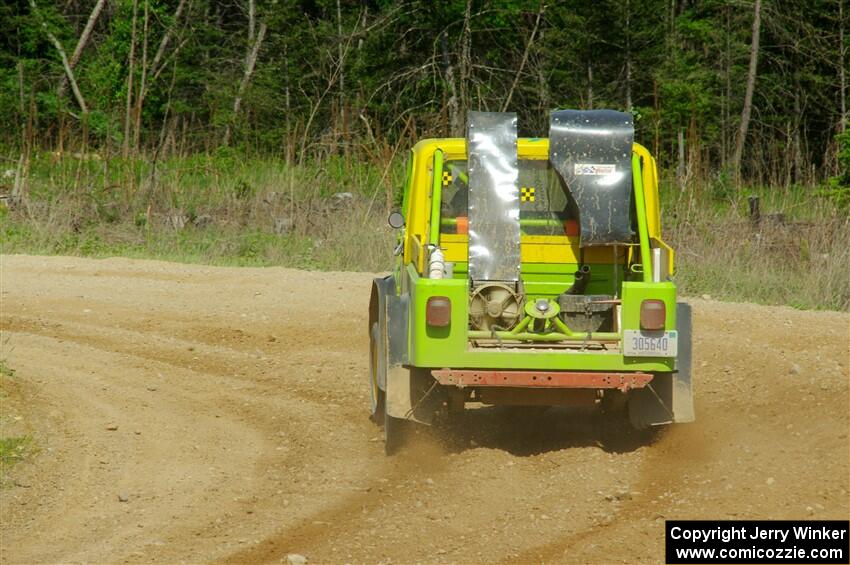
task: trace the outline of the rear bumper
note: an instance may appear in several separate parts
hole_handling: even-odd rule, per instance
[[[624,392],[645,387],[653,378],[653,374],[641,372],[587,372],[565,371],[526,371],[437,369],[430,372],[440,384],[459,387],[515,387],[593,389],[617,389]]]

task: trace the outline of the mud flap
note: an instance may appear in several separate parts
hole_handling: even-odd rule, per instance
[[[674,423],[691,422],[695,420],[691,380],[692,337],[691,324],[691,307],[683,303],[677,303],[677,327],[679,334],[679,348],[677,356],[677,372],[657,374],[646,387],[632,391],[628,405],[630,421],[635,428],[642,429],[652,426]]]
[[[438,401],[434,388],[435,380],[427,369],[409,368],[397,365],[390,367],[387,373],[386,409],[389,416],[396,418],[415,421],[422,424],[431,425]]]
[[[379,390],[387,391],[387,371],[389,367],[404,365],[408,363],[408,353],[407,348],[409,295],[396,296],[395,279],[391,276],[373,279],[372,298],[371,297],[369,328],[371,334],[371,327],[374,322],[378,323],[379,332],[378,373],[377,378]]]
[[[677,357],[677,372],[674,376],[673,387],[673,406],[674,422],[693,422],[695,418],[692,384],[692,318],[690,305],[682,303],[677,303],[677,327],[679,331],[679,349]]]
[[[386,390],[387,414],[393,418],[407,419],[409,415],[413,410],[413,404],[411,395],[410,378],[410,372],[408,368],[398,365],[389,368],[386,377]]]

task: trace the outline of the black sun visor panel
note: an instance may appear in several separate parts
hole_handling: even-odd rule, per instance
[[[631,162],[634,128],[632,114],[608,110],[556,110],[550,114],[549,151],[549,160],[565,182],[578,206],[581,231],[581,247],[632,242],[633,236],[630,219],[632,184],[632,167]]]

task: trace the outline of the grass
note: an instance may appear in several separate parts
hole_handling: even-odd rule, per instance
[[[5,435],[8,430],[6,419],[13,419],[9,411],[8,404],[17,404],[18,395],[14,393],[17,384],[12,380],[16,372],[10,367],[5,359],[0,359],[0,401],[4,408],[0,414],[0,488],[8,486],[6,474],[16,463],[23,461],[35,453],[34,441],[29,435]]]
[[[676,281],[683,293],[694,295],[708,294],[715,298],[770,304],[784,304],[803,309],[826,309],[847,311],[850,306],[850,221],[848,215],[830,202],[814,195],[814,190],[797,188],[781,191],[754,188],[719,202],[701,194],[679,195],[665,202],[663,218],[665,236],[678,253],[678,269]],[[749,220],[747,199],[750,194],[761,197],[762,221],[756,225]]]
[[[4,253],[60,254],[98,257],[121,256],[223,265],[250,266],[281,265],[303,269],[381,271],[391,268],[395,234],[386,227],[387,204],[400,201],[403,162],[323,160],[292,167],[278,159],[240,156],[230,150],[210,155],[196,155],[162,161],[61,157],[46,152],[33,156],[28,177],[28,198],[12,210],[0,209],[0,236]],[[847,211],[827,198],[819,187],[751,187],[739,191],[721,178],[709,182],[691,184],[684,193],[667,181],[661,187],[664,237],[678,252],[677,284],[684,295],[708,294],[716,298],[818,309],[847,310],[850,305],[850,230]],[[760,195],[762,214],[782,213],[784,224],[766,218],[758,227],[747,221],[747,196]]]
[[[28,200],[12,211],[0,212],[0,235],[5,253],[66,254],[100,257],[117,255],[225,265],[285,265],[304,269],[378,271],[390,266],[393,235],[386,227],[386,200],[394,197],[393,186],[400,186],[400,162],[381,167],[363,163],[347,164],[335,159],[296,168],[271,159],[237,159],[227,153],[214,156],[196,156],[153,164],[147,161],[111,161],[63,159],[54,163],[47,153],[34,158],[30,173]]]
[[[0,438],[0,471],[4,471],[14,464],[25,459],[31,454],[33,447],[32,437],[26,436],[14,437]]]
[[[0,359],[0,376],[8,378],[14,378],[15,370],[11,368],[8,364],[5,359]]]

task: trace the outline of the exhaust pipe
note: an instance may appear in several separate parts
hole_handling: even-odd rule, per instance
[[[582,265],[575,274],[575,282],[562,294],[575,295],[584,294],[586,288],[591,278],[591,268],[587,265]]]

